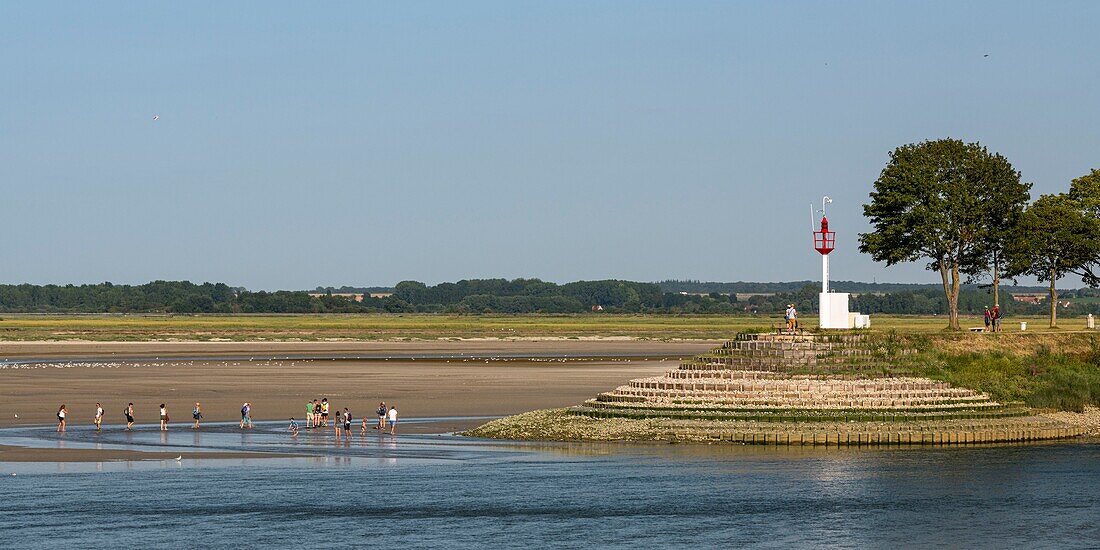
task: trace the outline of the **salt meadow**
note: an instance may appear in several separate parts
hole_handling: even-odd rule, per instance
[[[823,545],[840,547],[927,546],[991,547],[1079,546],[1100,540],[1100,445],[1094,442],[1019,446],[840,449],[738,446],[629,445],[598,443],[514,443],[425,434],[389,438],[375,434],[336,443],[328,430],[302,432],[297,439],[285,434],[284,423],[271,421],[243,434],[229,423],[163,434],[148,424],[131,433],[75,427],[61,436],[42,426],[0,429],[0,443],[72,448],[95,447],[196,453],[203,451],[296,455],[289,458],[175,459],[93,463],[3,463],[0,484],[0,544],[4,547],[133,547],[323,544],[330,546],[382,545],[472,547],[498,546],[597,547],[760,545]],[[427,424],[454,419],[405,420]]]

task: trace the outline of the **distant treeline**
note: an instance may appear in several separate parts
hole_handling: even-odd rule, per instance
[[[708,294],[714,292],[725,294],[734,293],[746,294],[761,293],[784,293],[797,292],[807,286],[820,287],[820,281],[763,282],[706,282],[694,280],[666,280],[658,283],[664,292],[683,292]],[[912,291],[934,290],[942,292],[942,284],[882,283],[871,283],[852,281],[830,281],[830,288],[838,292],[861,293],[878,293]],[[1012,292],[1038,293],[1047,291],[1047,287],[1033,286],[1035,287],[1002,285],[1002,289]],[[984,288],[978,285],[965,285],[961,286],[965,290],[976,290]]]
[[[343,289],[322,289],[327,295],[313,297],[306,291],[255,292],[221,283],[196,284],[185,281],[156,281],[141,285],[116,285],[109,283],[85,285],[0,285],[0,312],[47,313],[409,313],[608,313],[779,314],[792,302],[805,314],[816,312],[818,285],[808,283],[793,291],[753,296],[739,302],[735,293],[686,294],[664,290],[661,284],[611,280],[557,284],[534,279],[479,279],[429,285],[413,281],[400,282],[387,298],[366,297],[361,301],[335,294],[350,292]],[[854,294],[850,310],[876,314],[942,314],[946,299],[940,290],[932,287],[915,290]],[[1071,305],[1061,310],[1068,314],[1100,313],[1100,289],[1083,289],[1062,294]],[[959,302],[961,312],[975,314],[992,304],[989,290],[970,288],[961,291]],[[1047,305],[1016,302],[1009,299],[1000,304],[1006,314],[1044,314]]]

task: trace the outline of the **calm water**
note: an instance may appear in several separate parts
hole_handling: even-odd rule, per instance
[[[267,450],[311,453],[308,458],[26,464],[0,463],[0,547],[52,546],[95,547],[347,546],[466,546],[713,547],[734,545],[868,547],[1100,547],[1100,444],[1084,444],[942,449],[828,450],[739,447],[592,445],[510,445],[445,436],[356,437],[345,446],[327,434],[304,434],[293,443],[279,424],[243,435],[228,427],[214,427],[198,435],[178,430],[164,438],[152,428],[132,434],[71,431],[61,440],[43,428],[0,430],[0,442],[72,447],[121,447],[148,450]]]

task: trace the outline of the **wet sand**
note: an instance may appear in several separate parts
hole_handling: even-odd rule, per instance
[[[0,359],[26,358],[49,359],[99,359],[197,357],[340,357],[370,355],[421,357],[433,355],[494,355],[614,356],[631,355],[694,354],[720,345],[722,341],[653,341],[618,338],[565,339],[546,338],[502,340],[483,339],[405,341],[250,342],[103,342],[81,341],[16,341],[0,342]]]
[[[571,406],[633,378],[654,375],[674,367],[679,359],[713,348],[714,342],[578,341],[490,341],[436,342],[285,344],[250,343],[228,345],[204,343],[50,343],[3,343],[4,358],[47,359],[46,363],[0,365],[0,427],[56,424],[56,410],[63,402],[68,408],[70,425],[90,426],[96,402],[101,402],[106,412],[104,430],[119,430],[124,424],[122,412],[127,402],[135,402],[138,424],[156,423],[159,403],[167,403],[173,431],[189,429],[193,403],[201,401],[206,421],[239,421],[242,402],[251,402],[255,420],[303,419],[306,400],[327,397],[335,409],[351,408],[357,428],[364,414],[372,421],[379,400],[396,405],[402,418],[504,416],[534,409]],[[186,356],[243,353],[283,357],[297,353],[342,355],[348,353],[400,356],[396,359],[162,360],[125,361],[117,358],[124,353],[139,356],[178,354]],[[4,449],[0,461],[22,456],[35,460],[53,461],[85,456],[84,460],[103,459],[75,452],[36,454],[40,451]],[[404,433],[457,431],[477,425],[480,421],[402,426]],[[102,362],[64,362],[57,357],[97,359]],[[460,354],[499,358],[439,358]],[[126,459],[124,455],[106,454],[105,458]],[[553,354],[571,357],[565,360],[550,358]]]
[[[0,445],[0,462],[98,462],[128,460],[173,460],[180,456],[184,459],[223,459],[289,457],[294,455],[263,453],[231,452],[151,452],[117,449],[55,449],[33,448]]]

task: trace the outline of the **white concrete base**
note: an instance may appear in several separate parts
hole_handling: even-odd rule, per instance
[[[819,293],[820,328],[827,329],[849,329],[854,327],[854,319],[850,319],[848,308],[849,306],[849,293]]]

